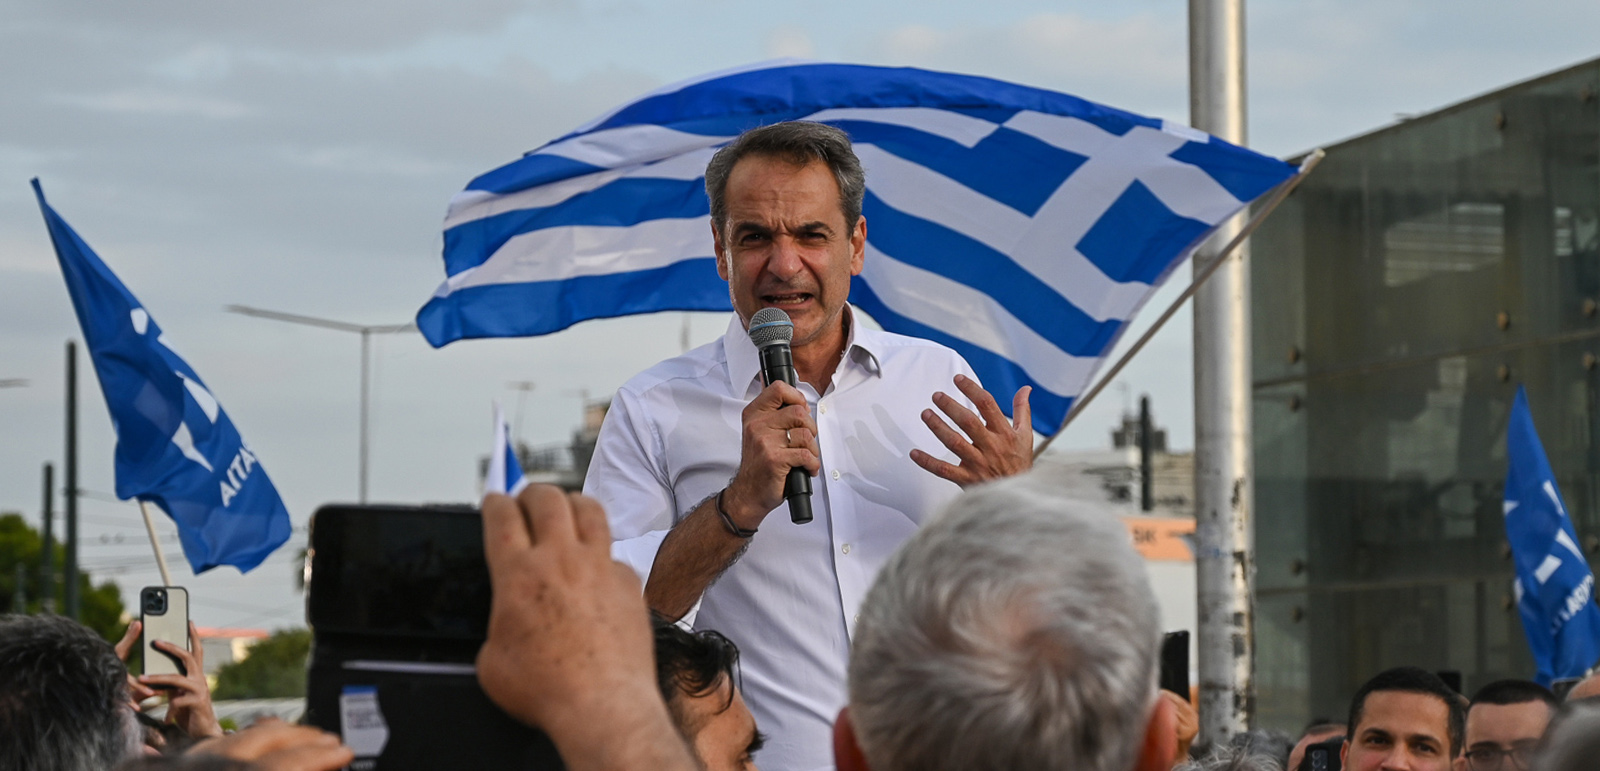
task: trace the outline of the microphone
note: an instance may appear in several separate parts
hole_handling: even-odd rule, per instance
[[[776,308],[763,308],[755,313],[750,320],[748,334],[758,350],[763,384],[767,385],[780,380],[794,387],[797,383],[790,345],[793,335],[793,324],[785,312]],[[813,520],[810,496],[812,492],[810,478],[804,467],[792,467],[785,480],[784,496],[788,503],[792,522],[800,525]]]

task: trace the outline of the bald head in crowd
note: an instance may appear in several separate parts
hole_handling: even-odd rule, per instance
[[[1587,677],[1575,685],[1565,696],[1565,701],[1572,702],[1600,696],[1600,674],[1595,674]]]
[[[1082,771],[1165,771],[1172,766],[1177,745],[1171,704],[1157,698],[1159,613],[1145,570],[1122,523],[1111,513],[1088,503],[1068,500],[1038,472],[969,490],[911,539],[885,565],[863,603],[854,638],[849,674],[849,706],[836,725],[835,750],[839,771],[955,771],[1071,769]]]

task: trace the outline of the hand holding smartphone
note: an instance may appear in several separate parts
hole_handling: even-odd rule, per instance
[[[165,641],[179,648],[190,651],[188,593],[184,587],[155,586],[142,588],[140,595],[140,602],[143,644],[143,675],[187,674],[185,665],[176,657],[154,646],[155,641]]]

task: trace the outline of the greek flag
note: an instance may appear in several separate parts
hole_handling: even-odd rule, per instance
[[[443,231],[446,280],[419,312],[416,324],[434,347],[464,338],[547,334],[588,319],[667,310],[730,311],[727,285],[716,276],[703,176],[713,152],[749,128],[786,120],[812,120],[836,126],[850,134],[866,171],[867,259],[849,299],[889,331],[930,339],[959,351],[994,393],[1008,394],[1032,384],[1035,428],[1052,434],[1133,315],[1170,271],[1223,221],[1296,172],[1289,164],[1231,145],[1185,126],[1124,112],[1065,94],[978,77],[913,69],[780,61],[707,77],[649,94],[471,182],[450,204]]]
[[[1595,579],[1577,542],[1574,526],[1566,511],[1550,466],[1535,429],[1524,390],[1519,386],[1506,435],[1509,467],[1505,485],[1504,513],[1507,536],[1511,545],[1516,573],[1514,590],[1524,628],[1537,668],[1536,681],[1547,686],[1555,679],[1582,676],[1600,660],[1600,610],[1593,599]]]
[[[185,556],[196,574],[224,564],[249,572],[290,537],[289,514],[259,461],[202,380],[176,352],[151,315],[71,227],[47,203],[37,178],[32,181],[116,432],[115,481],[117,497],[155,503],[176,522]]]
[[[507,424],[499,404],[495,402],[494,407],[495,430],[493,448],[490,455],[484,488],[485,494],[492,492],[516,496],[528,485],[512,444]]]

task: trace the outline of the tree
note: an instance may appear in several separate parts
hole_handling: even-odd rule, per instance
[[[250,647],[248,658],[224,665],[217,673],[217,684],[212,696],[217,700],[236,699],[305,697],[307,664],[312,640],[311,632],[305,628],[279,629],[266,639]]]
[[[19,513],[0,513],[0,613],[40,613],[42,594],[38,578],[43,545],[41,536]],[[112,582],[105,582],[96,587],[87,573],[80,572],[79,587],[81,621],[109,641],[118,641],[127,627],[124,607],[118,586]],[[65,563],[65,546],[57,542],[54,546],[55,590],[53,594],[59,612],[64,595],[63,579],[59,571]],[[23,607],[15,607],[18,563],[23,566]]]

